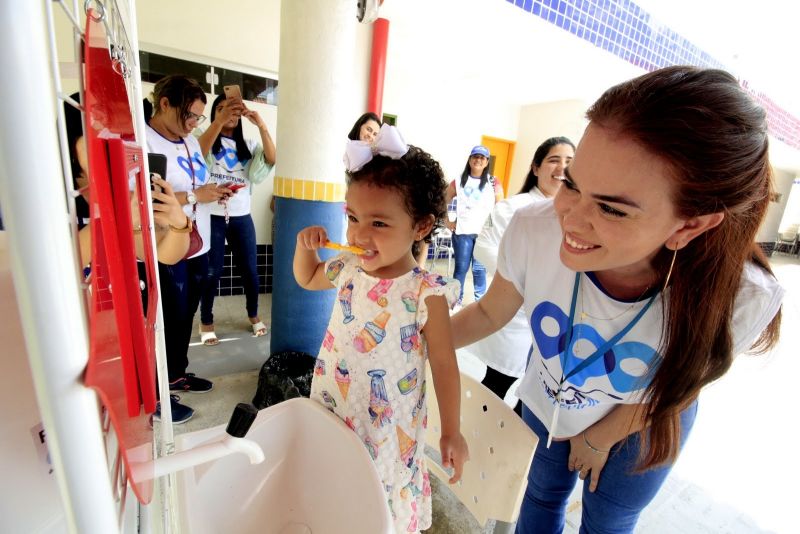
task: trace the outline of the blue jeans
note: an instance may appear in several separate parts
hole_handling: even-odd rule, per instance
[[[615,445],[601,473],[595,492],[588,492],[588,478],[582,493],[582,513],[580,533],[629,533],[633,531],[641,512],[652,500],[670,472],[672,465],[663,466],[640,473],[632,473],[632,469],[636,466],[640,448],[639,434],[633,434]],[[529,474],[527,487],[516,529],[517,534],[541,534],[560,533],[564,530],[567,501],[578,479],[578,473],[568,470],[570,441],[554,441],[547,450],[547,429],[527,407],[523,405],[523,419],[539,438],[538,443]],[[697,401],[680,413],[681,429],[680,448],[682,449],[694,422],[697,410]]]
[[[463,297],[466,274],[472,263],[472,274],[473,278],[475,301],[481,298],[486,290],[486,269],[473,255],[477,234],[458,234],[452,233],[452,241],[455,264],[453,277],[460,282],[461,288],[459,298],[459,303]]]
[[[213,314],[213,305],[218,287],[218,283],[223,271],[226,238],[231,250],[234,264],[238,267],[243,286],[246,299],[246,310],[249,318],[258,316],[258,296],[259,288],[256,261],[256,240],[254,224],[250,214],[242,216],[230,217],[227,226],[223,216],[211,215],[211,238],[207,278],[200,305],[201,321],[202,325],[210,325],[214,323]]]
[[[188,366],[188,349],[192,331],[193,319],[201,297],[208,268],[208,253],[189,259],[184,259],[173,265],[158,264],[159,272],[166,355],[169,381],[172,382],[184,376]]]

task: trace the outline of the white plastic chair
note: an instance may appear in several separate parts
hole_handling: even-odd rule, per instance
[[[452,232],[446,228],[440,228],[432,235],[433,255],[433,265],[435,266],[436,261],[439,257],[441,252],[444,252],[448,262],[448,267],[447,272],[449,276],[452,273],[451,268],[451,261],[454,254],[454,250],[452,246]]]
[[[775,244],[774,252],[779,253],[795,254],[798,249],[798,231],[799,225],[793,224],[788,227],[782,232],[780,232]]]
[[[469,445],[470,459],[465,465],[461,481],[452,486],[446,482],[451,476],[438,464],[439,458],[428,457],[429,471],[446,484],[471,513],[483,528],[489,518],[497,520],[494,533],[511,532],[510,528],[517,519],[527,484],[527,477],[538,439],[518,415],[490,390],[471,377],[461,373],[461,431]],[[426,437],[427,447],[439,453],[439,440],[441,436],[440,414],[430,372],[427,384],[428,427]]]

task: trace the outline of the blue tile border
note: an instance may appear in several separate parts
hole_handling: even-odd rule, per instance
[[[592,45],[607,51],[636,66],[651,71],[671,65],[694,65],[704,67],[726,69],[723,64],[685,38],[656,20],[642,8],[629,0],[505,0],[513,5],[566,31]],[[767,112],[769,134],[794,148],[800,149],[800,118],[796,117],[778,105],[765,94],[751,87],[748,81],[740,78],[740,83]]]

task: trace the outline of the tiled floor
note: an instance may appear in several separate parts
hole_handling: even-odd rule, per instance
[[[650,534],[685,533],[724,533],[737,534],[798,532],[791,489],[800,474],[800,465],[794,452],[800,442],[797,417],[791,414],[794,405],[793,382],[800,371],[796,350],[800,339],[800,264],[796,258],[776,256],[771,263],[787,292],[783,313],[782,339],[776,350],[763,357],[740,356],[729,373],[703,393],[693,434],[667,482],[655,500],[643,513],[636,532]],[[257,372],[269,352],[269,337],[253,338],[245,315],[243,296],[221,297],[216,304],[217,334],[223,342],[216,347],[202,347],[196,333],[190,351],[190,371],[215,379],[215,389],[206,395],[186,395],[183,400],[198,411],[194,419],[176,429],[176,433],[225,424],[236,402],[250,402],[256,389]],[[428,532],[438,534],[453,533],[464,534],[490,531],[479,527],[443,484],[434,484],[434,526]],[[457,353],[462,371],[481,378],[486,369],[466,349]],[[565,533],[577,533],[580,520],[580,484],[574,493]],[[259,310],[265,323],[269,324],[270,295],[262,295]],[[444,272],[447,263],[440,261],[436,270]],[[466,300],[472,292],[468,286]]]

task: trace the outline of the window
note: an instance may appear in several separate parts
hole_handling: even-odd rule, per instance
[[[162,55],[149,52],[140,51],[140,60],[142,81],[154,83],[167,75],[178,73],[194,78],[209,94],[216,94],[221,92],[221,87],[225,85],[240,85],[244,99],[274,105],[278,105],[278,80],[267,77],[240,72],[235,70]]]

